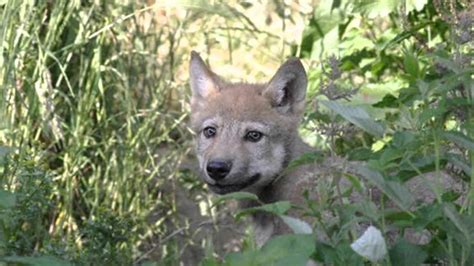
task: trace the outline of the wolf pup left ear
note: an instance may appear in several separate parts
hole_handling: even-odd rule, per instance
[[[302,114],[304,110],[307,81],[307,76],[304,67],[298,58],[291,58],[281,65],[262,93],[264,97],[268,98],[272,106],[276,108],[281,113],[298,115]]]
[[[210,71],[206,65],[197,52],[193,51],[192,50],[189,70],[190,72],[190,84],[192,92],[192,102],[203,100],[216,93],[219,92],[219,88],[217,84],[217,75]]]

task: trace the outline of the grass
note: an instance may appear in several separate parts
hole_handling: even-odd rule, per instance
[[[1,181],[2,187],[22,195],[22,189],[32,189],[28,182],[34,182],[41,177],[49,184],[48,189],[39,186],[24,195],[39,194],[51,205],[49,211],[44,210],[35,219],[42,220],[44,227],[36,233],[55,241],[66,243],[65,249],[73,259],[81,258],[82,248],[97,258],[112,259],[118,254],[130,261],[144,237],[161,230],[158,226],[146,223],[146,218],[164,196],[156,191],[160,184],[174,175],[185,150],[182,146],[181,136],[189,135],[183,122],[186,116],[180,106],[170,101],[173,88],[169,83],[173,76],[163,66],[175,67],[175,62],[153,60],[153,54],[159,47],[169,45],[168,36],[144,31],[140,20],[147,9],[141,9],[131,2],[127,4],[117,2],[110,5],[101,5],[76,1],[58,1],[53,4],[24,1],[9,1],[0,9],[3,14],[0,38],[3,44],[0,53],[3,63],[0,69],[2,80],[2,127],[0,143],[10,153],[9,165],[4,169]],[[43,253],[47,247],[43,237],[33,237],[29,248],[13,252],[18,255]],[[18,196],[18,204],[29,205]],[[25,208],[23,215],[34,215]],[[129,26],[135,28],[132,35],[128,30]],[[6,246],[11,245],[15,245],[15,241],[9,241]],[[23,170],[33,173],[24,175]],[[131,14],[124,17],[120,14]],[[173,91],[185,89],[181,87]]]
[[[0,3],[0,262],[35,264],[39,262],[89,264],[99,261],[109,264],[130,264],[156,260],[171,265],[190,258],[188,250],[197,252],[205,265],[220,262],[223,253],[211,238],[222,236],[209,228],[221,228],[222,213],[210,207],[212,199],[192,172],[192,133],[187,127],[188,109],[187,62],[190,50],[198,50],[211,65],[221,66],[216,72],[234,81],[267,79],[286,56],[293,54],[303,58],[310,78],[308,108],[303,127],[305,137],[331,153],[366,162],[384,181],[375,185],[385,191],[397,182],[402,187],[410,176],[433,170],[438,177],[446,166],[454,166],[454,176],[467,184],[468,198],[459,205],[456,196],[436,189],[437,202],[427,206],[416,205],[415,210],[387,214],[386,209],[371,205],[369,196],[362,204],[349,204],[342,209],[333,199],[340,191],[326,190],[328,201],[311,205],[310,214],[317,218],[327,209],[334,209],[343,218],[339,224],[314,224],[327,231],[332,245],[317,243],[313,258],[327,262],[362,261],[347,245],[355,238],[352,216],[385,228],[385,222],[398,222],[401,230],[408,222],[438,233],[430,245],[411,246],[401,242],[390,247],[390,256],[402,257],[407,248],[417,251],[415,258],[426,256],[428,263],[442,261],[461,266],[472,260],[471,255],[472,237],[473,168],[472,91],[460,89],[460,85],[472,87],[472,66],[462,63],[459,57],[472,58],[462,22],[469,19],[460,15],[469,5],[463,1],[456,2],[456,22],[445,15],[452,11],[451,1],[440,3],[431,1],[421,11],[405,5],[411,13],[404,15],[397,7],[361,5],[354,9],[347,2],[295,4],[206,1],[158,2],[151,6],[132,1],[31,1],[9,0]],[[353,122],[354,118],[331,104],[323,105],[321,100],[334,100],[353,97],[377,119],[351,127],[343,117]],[[239,245],[244,247],[240,258],[247,259],[258,254],[263,261],[273,253],[268,250],[256,251],[251,240],[244,238]],[[368,20],[364,14],[389,8],[389,19]],[[384,124],[384,137],[368,135],[374,123]],[[354,182],[370,182],[371,172],[352,177]],[[383,194],[386,199],[406,201],[393,191]],[[354,108],[343,100],[338,100],[347,108]],[[351,93],[353,88],[361,88],[361,93]],[[199,209],[191,215],[185,211]],[[281,241],[294,241],[296,236]],[[330,16],[337,11],[342,16]],[[342,75],[332,75],[337,69]]]

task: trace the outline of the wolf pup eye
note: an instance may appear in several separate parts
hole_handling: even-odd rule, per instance
[[[215,136],[216,132],[216,128],[212,127],[206,127],[205,129],[204,127],[203,133],[206,138],[211,138]]]
[[[258,131],[248,131],[246,135],[245,136],[246,141],[257,142],[263,137],[263,133],[262,133]]]

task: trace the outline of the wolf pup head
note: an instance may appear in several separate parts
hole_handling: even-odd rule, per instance
[[[192,90],[191,109],[191,126],[196,134],[196,151],[202,178],[213,192],[223,194],[242,190],[257,193],[263,188],[271,184],[287,165],[291,157],[289,148],[297,137],[297,128],[304,110],[304,106],[307,83],[307,77],[303,66],[297,58],[288,59],[277,71],[271,80],[264,84],[229,83],[210,70],[196,52],[192,52],[190,64],[190,85]]]

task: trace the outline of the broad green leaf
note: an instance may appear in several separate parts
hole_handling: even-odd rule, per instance
[[[414,133],[409,131],[404,131],[402,132],[399,131],[395,132],[392,139],[392,143],[394,147],[401,148],[407,148],[408,145],[414,145],[412,144],[416,143],[416,137]]]
[[[311,255],[315,249],[315,238],[311,235],[303,234],[292,234],[290,235],[284,235],[273,238],[262,247],[259,259],[260,265],[279,265],[283,266],[290,265],[305,265]]]
[[[289,235],[283,235],[272,238],[259,250],[255,251],[248,251],[240,253],[232,253],[226,256],[224,260],[224,265],[234,266],[249,265],[257,266],[276,265],[286,266],[287,265],[306,265],[306,263],[315,249],[315,240],[312,235],[291,234]]]
[[[227,254],[224,260],[224,264],[222,265],[231,266],[238,266],[242,265],[255,266],[259,265],[257,260],[260,255],[259,251],[254,250],[250,250],[248,251],[240,252],[236,252]]]
[[[472,151],[474,151],[474,140],[470,139],[469,137],[465,135],[460,132],[452,131],[448,131],[450,132],[443,132],[443,134],[442,134],[446,139],[451,141],[457,144],[462,147]]]
[[[15,194],[9,191],[3,190],[0,189],[0,209],[9,209],[14,207],[16,202],[16,199]]]
[[[338,26],[341,21],[341,19],[338,12],[335,12],[331,14],[314,14],[312,18],[310,19],[309,24],[305,29],[303,33],[301,44],[301,54],[309,56],[313,49],[314,44],[319,40],[323,38],[326,34],[334,29]]]
[[[292,217],[284,215],[280,215],[280,218],[292,229],[295,234],[312,234],[313,231],[312,230],[311,226],[306,222],[302,220]]]
[[[10,256],[6,257],[0,258],[0,261],[17,264],[23,265],[42,266],[61,266],[72,265],[72,264],[64,260],[59,259],[55,257],[49,256],[30,257],[22,256]]]
[[[385,149],[384,149],[379,159],[383,165],[386,165],[391,162],[398,159],[402,158],[404,151],[400,149],[394,148],[387,148]]]
[[[377,137],[382,137],[384,133],[384,129],[383,126],[370,117],[366,111],[360,107],[349,106],[340,104],[334,101],[323,101],[322,99],[321,103],[333,111],[337,113],[352,123],[369,133]]]
[[[356,11],[359,11],[364,13],[370,18],[374,18],[379,16],[384,17],[388,16],[389,14],[390,13],[397,9],[399,2],[398,0],[360,0],[362,1],[357,1],[355,4]]]
[[[282,215],[286,213],[291,207],[291,203],[288,201],[279,201],[272,203],[263,205],[255,207],[244,209],[240,211],[236,214],[236,218],[239,219],[243,216],[251,214],[257,212],[262,211],[272,213],[278,215]]]
[[[376,171],[370,169],[363,165],[359,165],[355,167],[358,173],[376,186],[381,190],[396,204],[403,210],[408,210],[412,206],[414,202],[414,198],[410,191],[404,186],[400,183],[395,181],[386,181],[380,173]]]
[[[372,150],[368,148],[364,147],[357,147],[357,148],[349,150],[347,155],[349,160],[364,161],[368,160],[368,159],[372,158],[373,154]]]
[[[254,194],[247,192],[234,192],[232,193],[231,193],[220,196],[213,200],[213,206],[217,205],[224,201],[231,200],[251,200],[258,201],[258,197]]]
[[[428,256],[426,252],[417,245],[412,244],[406,241],[402,238],[398,243],[389,250],[389,254],[391,263],[393,266],[416,265],[421,265],[425,261]]]

